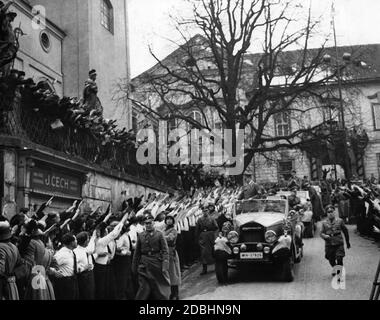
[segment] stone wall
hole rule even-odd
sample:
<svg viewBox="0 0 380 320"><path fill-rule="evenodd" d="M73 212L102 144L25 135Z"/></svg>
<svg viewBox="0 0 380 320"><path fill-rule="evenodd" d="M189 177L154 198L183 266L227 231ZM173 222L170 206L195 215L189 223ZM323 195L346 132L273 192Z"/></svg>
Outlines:
<svg viewBox="0 0 380 320"><path fill-rule="evenodd" d="M160 190L145 186L141 184L131 182L102 174L95 171L90 171L87 176L87 180L83 187L83 197L85 201L84 207L88 209L94 210L99 206L105 210L109 204L112 204L112 209L115 211L120 209L123 201L131 198L143 196L146 197L151 193L161 193L165 190Z"/></svg>
<svg viewBox="0 0 380 320"><path fill-rule="evenodd" d="M35 166L35 162L38 162L40 166L48 168L52 166L62 173L70 176L75 175L79 177L82 176L82 190L80 198L84 199L82 210L86 211L96 209L99 205L104 211L111 203L113 212L120 210L123 200L142 196L147 197L150 193L154 193L158 194L170 191L170 187L166 186L156 186L151 182L146 182L131 176L127 176L117 172L109 172L101 168L93 167L87 165L87 170L83 163L77 163L71 159L63 159L58 155L53 153L49 153L45 164L41 159L47 156L41 152L23 147L21 141L21 147L6 146L7 142L5 144L0 136L0 153L2 165L0 167L2 170L0 177L4 177L1 182L3 184L0 189L3 193L0 200L1 207L6 217L10 218L18 212L23 207L31 208L35 205L39 206L50 198L50 196L55 195L55 199L51 208L47 209L47 212L54 211L61 211L67 208L76 198L69 195L59 195L51 191L46 191L41 192L33 189L31 181L31 172ZM24 153L32 151L33 156L29 156ZM80 167L81 172L75 170Z"/></svg>
<svg viewBox="0 0 380 320"><path fill-rule="evenodd" d="M262 183L271 182L269 183L274 183L279 180L278 163L277 161L271 161L261 155L257 155L252 163L251 169L254 173L257 182ZM302 179L305 176L310 177L310 164L306 154L296 150L292 150L282 154L277 154L278 161L292 161L293 165L293 169L297 171L297 176Z"/></svg>

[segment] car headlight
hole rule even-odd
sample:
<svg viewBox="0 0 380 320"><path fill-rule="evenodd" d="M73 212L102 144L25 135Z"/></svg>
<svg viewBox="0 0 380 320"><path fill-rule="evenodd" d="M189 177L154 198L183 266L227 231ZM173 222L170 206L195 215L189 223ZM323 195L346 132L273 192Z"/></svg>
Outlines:
<svg viewBox="0 0 380 320"><path fill-rule="evenodd" d="M273 243L277 240L277 236L276 232L272 231L274 230L270 230L265 233L265 239L267 243Z"/></svg>
<svg viewBox="0 0 380 320"><path fill-rule="evenodd" d="M236 231L232 231L228 234L227 238L231 244L235 244L238 243L239 239L239 235Z"/></svg>

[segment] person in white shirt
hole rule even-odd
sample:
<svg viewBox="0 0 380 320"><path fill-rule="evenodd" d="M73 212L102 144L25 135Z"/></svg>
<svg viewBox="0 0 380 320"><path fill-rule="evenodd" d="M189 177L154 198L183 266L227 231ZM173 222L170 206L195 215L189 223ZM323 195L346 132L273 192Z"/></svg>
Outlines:
<svg viewBox="0 0 380 320"><path fill-rule="evenodd" d="M141 223L144 218L144 216L140 216L136 217L136 216L131 219L131 223L129 230L129 235L131 239L132 243L132 255L133 257L133 253L136 247L137 239L138 234L143 232L144 231L144 227Z"/></svg>
<svg viewBox="0 0 380 320"><path fill-rule="evenodd" d="M166 228L165 219L166 215L165 212L161 212L155 219L155 229L159 231L164 232Z"/></svg>
<svg viewBox="0 0 380 320"><path fill-rule="evenodd" d="M77 300L79 295L78 285L77 278L77 264L76 255L73 250L77 247L77 242L76 237L70 234L67 234L62 237L61 243L62 241L63 246L60 250L56 252L53 258L53 267L49 269L55 277L54 282L54 288L56 300Z"/></svg>
<svg viewBox="0 0 380 320"><path fill-rule="evenodd" d="M88 232L80 232L77 236L78 247L74 251L77 257L78 273L79 300L94 300L95 296L95 286L94 273L93 271L94 267L95 251L95 247L96 231L95 231L90 239Z"/></svg>
<svg viewBox="0 0 380 320"><path fill-rule="evenodd" d="M113 267L115 278L116 300L133 300L135 295L134 290L132 276L132 257L131 259L132 251L132 241L129 235L129 227L125 226L122 231L121 235L116 241L116 253L113 262Z"/></svg>
<svg viewBox="0 0 380 320"><path fill-rule="evenodd" d="M232 222L225 222L222 227L222 233L221 231L215 241L214 254L216 263L215 264L215 268L217 276L219 283L226 283L228 279L228 264L227 266L228 257L233 253L229 245L229 241L227 237L229 232L233 230Z"/></svg>
<svg viewBox="0 0 380 320"><path fill-rule="evenodd" d="M114 240L119 236L121 232L127 216L125 216L121 222L109 233L108 232L106 223L102 222L96 231L97 237L95 241L95 252L97 256L95 260L94 274L95 280L95 298L98 300L113 300L113 292L112 271L111 262L114 255L113 245L109 243L116 241Z"/></svg>

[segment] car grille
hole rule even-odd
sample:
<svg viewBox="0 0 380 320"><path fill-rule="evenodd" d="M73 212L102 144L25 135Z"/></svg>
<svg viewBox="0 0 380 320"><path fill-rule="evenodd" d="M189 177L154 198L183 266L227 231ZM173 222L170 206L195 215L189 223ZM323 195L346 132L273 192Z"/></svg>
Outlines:
<svg viewBox="0 0 380 320"><path fill-rule="evenodd" d="M246 225L245 225L240 228L240 242L265 242L265 231L264 227L259 224L255 223L251 223Z"/></svg>

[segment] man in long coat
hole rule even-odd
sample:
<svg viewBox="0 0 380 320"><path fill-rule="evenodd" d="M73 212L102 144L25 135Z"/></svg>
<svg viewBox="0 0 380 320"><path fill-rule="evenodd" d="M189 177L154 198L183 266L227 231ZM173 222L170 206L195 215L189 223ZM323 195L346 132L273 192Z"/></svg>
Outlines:
<svg viewBox="0 0 380 320"><path fill-rule="evenodd" d="M196 233L198 241L201 251L201 262L203 266L203 270L201 276L207 274L207 269L208 265L214 264L213 249L216 237L216 234L218 230L218 224L214 218L210 217L209 212L215 207L212 205L203 207L203 215L197 222L196 229Z"/></svg>
<svg viewBox="0 0 380 320"><path fill-rule="evenodd" d="M135 298L135 300L146 300L150 299L157 300L169 300L171 292L169 269L169 252L168 245L162 232L155 230L154 225L154 219L152 215L147 215L144 220L145 228L146 230L138 235L136 247L133 259L132 268L134 274L138 275L139 289Z"/></svg>
<svg viewBox="0 0 380 320"><path fill-rule="evenodd" d="M318 193L314 187L309 184L311 183L306 183L305 185L305 189L309 191L309 195L310 199L312 205L313 217L316 221L320 221L324 213L323 210L322 204L322 200Z"/></svg>

